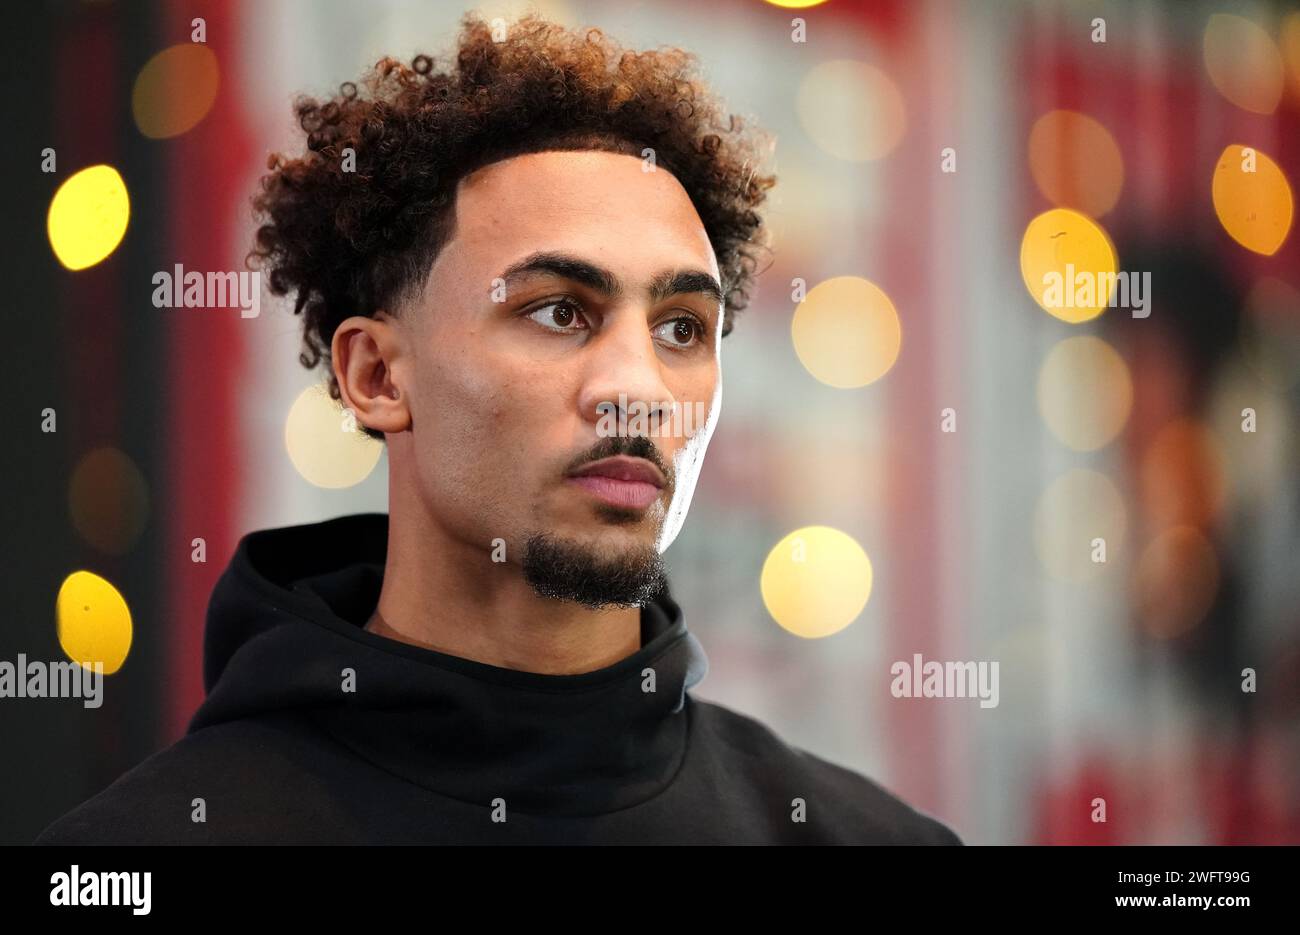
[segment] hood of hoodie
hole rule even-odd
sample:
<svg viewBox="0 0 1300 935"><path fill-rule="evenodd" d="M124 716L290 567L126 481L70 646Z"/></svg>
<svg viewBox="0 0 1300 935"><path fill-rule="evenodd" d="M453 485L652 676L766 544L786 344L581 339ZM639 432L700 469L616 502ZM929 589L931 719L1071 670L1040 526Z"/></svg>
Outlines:
<svg viewBox="0 0 1300 935"><path fill-rule="evenodd" d="M607 667L575 675L551 675L501 668L395 641L363 629L380 597L387 547L388 514L348 515L324 522L257 531L244 536L211 595L204 637L205 700L190 721L188 734L231 721L284 713L300 714L304 728L322 731L363 759L402 779L464 801L476 802L488 788L525 811L567 815L593 814L624 807L650 797L670 782L686 753L688 690L706 675L708 660L667 589L641 608L642 646L637 652Z"/></svg>

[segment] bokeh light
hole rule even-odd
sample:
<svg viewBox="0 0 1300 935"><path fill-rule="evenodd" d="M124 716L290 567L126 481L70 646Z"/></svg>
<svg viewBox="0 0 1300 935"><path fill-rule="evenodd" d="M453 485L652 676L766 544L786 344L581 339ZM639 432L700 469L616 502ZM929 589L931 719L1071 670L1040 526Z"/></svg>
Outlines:
<svg viewBox="0 0 1300 935"><path fill-rule="evenodd" d="M1292 223L1294 207L1291 187L1283 171L1273 159L1254 148L1249 154L1241 144L1234 144L1227 147L1220 156L1215 169L1212 184L1212 199L1216 214L1225 230L1233 239L1248 249L1264 255L1273 255L1286 239Z"/></svg>
<svg viewBox="0 0 1300 935"><path fill-rule="evenodd" d="M800 363L819 381L837 388L857 388L873 382L887 373L896 361L901 347L901 324L896 309L887 295L875 284L857 276L840 276L823 281L810 290L795 311L792 323L792 341Z"/></svg>
<svg viewBox="0 0 1300 935"><path fill-rule="evenodd" d="M882 158L893 150L901 140L906 128L906 110L902 96L893 80L877 67L857 60L837 59L818 64L809 71L800 84L797 99L798 116L805 131L817 146L828 154L847 161L860 162Z"/></svg>
<svg viewBox="0 0 1300 935"><path fill-rule="evenodd" d="M1150 635L1166 639L1182 635L1202 621L1212 606L1220 580L1219 563L1213 546L1199 529L1190 525L1178 525L1165 530L1153 539L1143 551L1136 569L1134 587L1141 626Z"/></svg>
<svg viewBox="0 0 1300 935"><path fill-rule="evenodd" d="M1221 510L1225 493L1225 463L1219 443L1209 427L1191 418L1177 418L1164 425L1153 437L1143 452L1140 470L1140 491L1142 506L1156 526L1190 525L1208 526Z"/></svg>
<svg viewBox="0 0 1300 935"><path fill-rule="evenodd" d="M1207 420L1217 438L1242 440L1243 444L1224 443L1223 450L1225 513L1238 515L1250 510L1270 511L1277 492L1293 482L1292 455L1296 429L1292 408L1286 395L1261 384L1261 379L1247 363L1244 354L1230 356L1225 363ZM1256 430L1252 433L1244 432L1244 410L1248 410ZM1288 357L1294 372L1298 357Z"/></svg>
<svg viewBox="0 0 1300 935"><path fill-rule="evenodd" d="M156 54L140 69L132 91L132 109L135 121L141 133L147 137L159 139L180 135L197 125L210 110L217 94L219 83L219 69L216 56L206 44L186 42L172 46Z"/></svg>
<svg viewBox="0 0 1300 935"><path fill-rule="evenodd" d="M761 572L760 585L764 605L775 621L786 630L800 637L817 638L828 636L845 628L857 618L869 600L873 581L872 565L864 550L851 536L839 530L824 526L810 526L796 530L780 540L767 556Z"/></svg>
<svg viewBox="0 0 1300 935"><path fill-rule="evenodd" d="M1219 13L1209 17L1203 36L1203 53L1206 70L1211 82L1224 98L1242 109L1258 114L1272 114L1276 108L1282 92L1284 79L1282 59L1278 47L1266 30L1251 20L1234 14Z"/></svg>
<svg viewBox="0 0 1300 935"><path fill-rule="evenodd" d="M127 603L118 590L107 579L85 570L71 573L60 586L56 601L57 636L61 647L69 660L80 664L102 662L104 675L117 672L127 658L132 642L132 619Z"/></svg>
<svg viewBox="0 0 1300 935"><path fill-rule="evenodd" d="M1045 198L1057 206L1076 209L1093 217L1099 217L1110 211L1118 200L1124 182L1124 166L1119 148L1110 132L1099 121L1085 114L1066 110L1052 110L1038 119L1031 130L1028 146L1029 166L1036 185Z"/></svg>
<svg viewBox="0 0 1300 935"><path fill-rule="evenodd" d="M69 485L69 511L73 526L86 542L105 553L119 555L129 550L139 538L149 515L149 496L148 485L136 464L129 456L116 448L104 447L88 452L74 468Z"/></svg>
<svg viewBox="0 0 1300 935"><path fill-rule="evenodd" d="M1042 565L1052 578L1070 582L1083 582L1098 575L1115 562L1123 547L1127 532L1127 516L1123 500L1112 481L1103 474L1088 469L1072 469L1053 482L1040 497L1035 511L1034 534L1036 551ZM1097 552L1096 539L1104 540L1105 562L1094 561Z"/></svg>
<svg viewBox="0 0 1300 935"><path fill-rule="evenodd" d="M1117 256L1109 236L1099 224L1082 213L1067 208L1054 208L1040 214L1031 220L1022 239L1020 258L1022 277L1032 297L1048 313L1068 323L1079 323L1097 317L1109 304L1109 292L1104 285L1117 270ZM1078 286L1090 277L1094 287L1089 297ZM1052 294L1055 281L1059 297Z"/></svg>
<svg viewBox="0 0 1300 935"><path fill-rule="evenodd" d="M1281 42L1281 49L1289 77L1293 95L1300 100L1300 11L1287 14L1283 19L1280 32Z"/></svg>
<svg viewBox="0 0 1300 935"><path fill-rule="evenodd" d="M318 487L335 489L351 487L363 481L375 467L383 451L383 443L368 436L357 422L352 421L337 400L332 399L323 385L315 384L301 392L290 408L286 421L284 437L286 449L295 468L303 478Z"/></svg>
<svg viewBox="0 0 1300 935"><path fill-rule="evenodd" d="M82 169L67 179L57 190L51 201L47 218L47 233L53 252L62 265L71 270L81 270L99 263L111 254L121 242L127 228L130 212L130 203L125 183L117 170L110 166L101 164Z"/></svg>
<svg viewBox="0 0 1300 935"><path fill-rule="evenodd" d="M1117 351L1102 339L1087 334L1061 340L1049 353L1040 370L1037 386L1039 411L1049 429L1063 444L1077 451L1092 451L1109 443L1123 427L1132 408L1133 391L1129 368Z"/></svg>
<svg viewBox="0 0 1300 935"><path fill-rule="evenodd" d="M1253 286L1246 302L1240 335L1242 357L1255 375L1273 390L1288 391L1300 383L1300 291L1285 281L1274 277L1263 277Z"/></svg>

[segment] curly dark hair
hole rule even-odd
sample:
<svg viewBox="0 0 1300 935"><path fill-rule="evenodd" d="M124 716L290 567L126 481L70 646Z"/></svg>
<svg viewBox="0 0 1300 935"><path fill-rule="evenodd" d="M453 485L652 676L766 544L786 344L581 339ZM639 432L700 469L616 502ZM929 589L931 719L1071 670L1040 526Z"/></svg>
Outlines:
<svg viewBox="0 0 1300 935"><path fill-rule="evenodd" d="M768 248L759 208L776 178L760 171L771 141L733 114L728 116L695 73L696 56L673 47L641 52L624 49L595 28L577 33L529 14L498 34L476 13L466 14L453 60L443 65L421 53L408 65L388 57L379 61L358 86L346 81L332 99L297 98L293 107L306 138L306 152L294 159L273 153L253 204L260 223L248 266L269 269L269 287L276 296L296 292L294 312L304 314L303 366L311 368L328 359L334 330L345 317L384 310L396 314L402 303L418 293L437 253L451 235L456 183L477 168L514 155L550 150L601 150L642 156L644 148L681 183L701 218L717 258L725 295L723 336L732 331L735 313L747 306L759 255ZM344 149L353 150L356 171L344 171ZM331 371L328 391L339 400L338 382Z"/></svg>

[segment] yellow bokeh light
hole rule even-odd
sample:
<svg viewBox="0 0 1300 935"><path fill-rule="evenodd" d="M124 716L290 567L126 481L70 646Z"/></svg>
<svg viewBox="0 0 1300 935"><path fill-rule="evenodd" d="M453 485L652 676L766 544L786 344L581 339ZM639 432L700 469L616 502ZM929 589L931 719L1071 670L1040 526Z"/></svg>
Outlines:
<svg viewBox="0 0 1300 935"><path fill-rule="evenodd" d="M87 571L78 571L69 575L61 585L56 601L57 634L60 645L69 660L84 665L102 662L105 675L117 672L127 658L132 642L132 620L126 601L116 588L104 578Z"/></svg>
<svg viewBox="0 0 1300 935"><path fill-rule="evenodd" d="M186 42L172 46L154 55L141 69L134 84L132 95L132 108L135 121L141 133L147 137L158 139L177 136L191 129L209 112L216 97L219 83L219 69L216 56L206 44Z"/></svg>
<svg viewBox="0 0 1300 935"><path fill-rule="evenodd" d="M797 356L809 373L823 383L838 388L857 388L877 380L891 369L901 349L901 323L892 302L878 286L860 277L842 276L826 280L811 289L795 310L792 323L792 339Z"/></svg>
<svg viewBox="0 0 1300 935"><path fill-rule="evenodd" d="M69 510L73 525L84 540L104 552L116 555L124 554L135 543L143 529L149 514L148 484L133 460L118 449L106 447L92 450L80 460L72 474L69 486Z"/></svg>
<svg viewBox="0 0 1300 935"><path fill-rule="evenodd" d="M1123 160L1119 148L1110 132L1096 119L1075 111L1052 110L1038 119L1031 130L1028 147L1031 174L1043 196L1057 206L1076 209L1093 217L1099 217L1110 211L1117 202L1124 180Z"/></svg>
<svg viewBox="0 0 1300 935"><path fill-rule="evenodd" d="M1237 242L1251 251L1265 255L1275 254L1286 239L1292 224L1294 207L1291 187L1283 171L1275 161L1259 150L1233 143L1223 151L1216 165L1212 182L1212 200L1216 214L1226 232Z"/></svg>
<svg viewBox="0 0 1300 935"><path fill-rule="evenodd" d="M1050 576L1063 581L1080 582L1098 575L1114 562L1124 543L1127 530L1126 512L1122 498L1112 482L1102 474L1087 469L1073 469L1060 477L1045 490L1038 501L1034 522L1035 544L1039 560Z"/></svg>
<svg viewBox="0 0 1300 935"><path fill-rule="evenodd" d="M1076 451L1093 451L1111 442L1127 421L1132 405L1133 391L1129 368L1117 351L1101 338L1083 335L1062 340L1052 349L1040 370L1037 387L1039 411L1051 432L1065 445Z"/></svg>
<svg viewBox="0 0 1300 935"><path fill-rule="evenodd" d="M906 111L902 96L894 82L882 71L874 66L856 60L838 59L819 63L806 74L800 85L797 97L797 110L801 125L816 145L828 154L847 161L860 162L882 158L894 149L902 139L906 126Z"/></svg>
<svg viewBox="0 0 1300 935"><path fill-rule="evenodd" d="M85 168L71 176L59 187L51 201L47 219L47 232L52 249L61 264L71 270L80 270L95 265L110 255L121 241L127 228L130 212L129 198L125 184L117 170L110 166L101 164Z"/></svg>
<svg viewBox="0 0 1300 935"><path fill-rule="evenodd" d="M789 9L805 9L817 6L829 1L827 0L765 0L765 2L777 7Z"/></svg>
<svg viewBox="0 0 1300 935"><path fill-rule="evenodd" d="M804 638L821 638L842 630L855 620L867 603L872 589L873 575L871 562L859 544L848 534L830 527L811 526L796 530L780 540L767 556L761 573L760 586L764 604L775 621L787 631Z"/></svg>
<svg viewBox="0 0 1300 935"><path fill-rule="evenodd" d="M285 446L295 469L308 481L318 487L333 489L350 487L364 480L377 464L384 447L382 442L371 438L363 432L360 424L333 399L323 385L315 384L299 394L289 411L285 426Z"/></svg>
<svg viewBox="0 0 1300 935"><path fill-rule="evenodd" d="M1203 40L1204 63L1211 82L1225 99L1243 109L1254 113L1271 114L1276 109L1283 88L1284 73L1281 55L1275 42L1261 26L1242 16L1221 13L1210 16L1205 29Z"/></svg>
<svg viewBox="0 0 1300 935"><path fill-rule="evenodd" d="M1022 240L1020 262L1023 279L1029 292L1039 306L1053 316L1070 323L1078 323L1095 318L1108 306L1117 270L1117 255L1109 237L1099 224L1082 213L1067 208L1054 208L1040 214L1030 221Z"/></svg>

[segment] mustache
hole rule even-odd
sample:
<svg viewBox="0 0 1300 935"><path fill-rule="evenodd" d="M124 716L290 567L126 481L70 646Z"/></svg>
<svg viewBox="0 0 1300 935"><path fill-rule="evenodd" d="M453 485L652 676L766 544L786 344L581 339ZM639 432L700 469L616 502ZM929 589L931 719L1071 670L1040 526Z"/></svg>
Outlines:
<svg viewBox="0 0 1300 935"><path fill-rule="evenodd" d="M610 436L602 438L591 448L569 464L565 470L566 474L593 462L620 455L645 459L656 466L664 476L667 488L675 489L675 472L654 443L647 436Z"/></svg>

